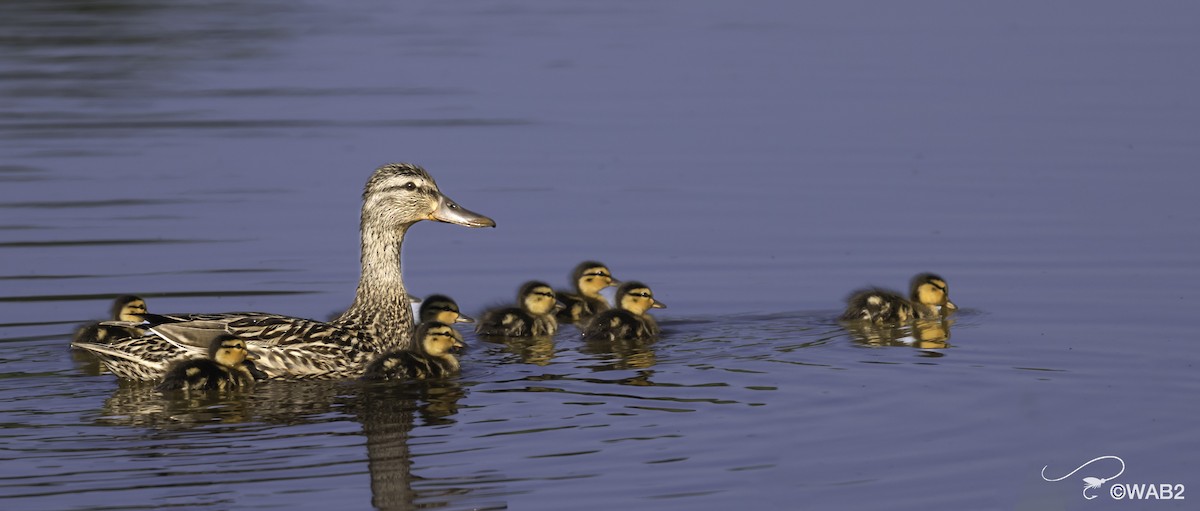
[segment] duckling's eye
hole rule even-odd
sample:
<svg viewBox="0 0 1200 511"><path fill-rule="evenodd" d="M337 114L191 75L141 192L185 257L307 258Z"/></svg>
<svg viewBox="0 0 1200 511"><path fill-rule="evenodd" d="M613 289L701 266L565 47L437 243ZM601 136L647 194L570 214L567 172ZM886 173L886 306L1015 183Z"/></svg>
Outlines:
<svg viewBox="0 0 1200 511"><path fill-rule="evenodd" d="M415 190L417 187L415 183L413 182L409 182L404 186L406 190L411 191Z"/></svg>
<svg viewBox="0 0 1200 511"><path fill-rule="evenodd" d="M630 296L632 296L644 298L651 298L652 296L651 294L647 293L629 293Z"/></svg>

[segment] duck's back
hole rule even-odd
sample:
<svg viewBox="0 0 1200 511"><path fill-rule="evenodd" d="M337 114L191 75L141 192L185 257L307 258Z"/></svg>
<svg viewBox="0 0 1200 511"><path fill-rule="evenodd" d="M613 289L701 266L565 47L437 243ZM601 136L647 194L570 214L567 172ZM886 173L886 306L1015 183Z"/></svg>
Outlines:
<svg viewBox="0 0 1200 511"><path fill-rule="evenodd" d="M210 359L200 358L178 362L172 365L157 388L161 390L216 390L240 387L252 383L253 379L249 371L243 368L230 369Z"/></svg>
<svg viewBox="0 0 1200 511"><path fill-rule="evenodd" d="M913 304L894 291L876 288L870 288L857 291L847 299L847 307L840 319L846 321L866 321L876 323L896 323L910 321L915 315Z"/></svg>
<svg viewBox="0 0 1200 511"><path fill-rule="evenodd" d="M442 378L453 374L453 369L447 361L421 353L406 351L396 351L381 356L369 364L364 374L363 379L376 381L381 380L400 380Z"/></svg>
<svg viewBox="0 0 1200 511"><path fill-rule="evenodd" d="M584 336L591 339L611 340L615 341L624 340L649 340L656 337L657 327L649 324L642 318L628 311L621 309L610 309L595 316L584 330Z"/></svg>
<svg viewBox="0 0 1200 511"><path fill-rule="evenodd" d="M566 306L556 314L556 318L559 323L571 323L579 325L583 325L590 321L597 314L609 309L608 303L602 298L586 296L565 291L556 292L558 300Z"/></svg>
<svg viewBox="0 0 1200 511"><path fill-rule="evenodd" d="M247 312L241 313L147 315L153 333L106 343L74 341L73 346L83 348L94 354L118 377L139 380L155 380L162 376L173 363L198 357L219 336L231 334L248 341L252 353L259 358L258 369L272 377L296 378L351 377L361 374L367 358L375 352L366 340L369 336L349 326L290 317L276 314Z"/></svg>
<svg viewBox="0 0 1200 511"><path fill-rule="evenodd" d="M486 336L507 337L545 336L553 335L556 331L557 325L554 316L548 314L543 316L535 315L516 307L508 307L488 311L481 317L477 330L478 334Z"/></svg>

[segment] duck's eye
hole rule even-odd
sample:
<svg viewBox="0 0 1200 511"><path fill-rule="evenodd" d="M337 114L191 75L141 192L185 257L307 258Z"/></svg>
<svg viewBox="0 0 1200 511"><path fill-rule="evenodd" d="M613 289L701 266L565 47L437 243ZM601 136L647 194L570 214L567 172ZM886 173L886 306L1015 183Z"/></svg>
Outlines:
<svg viewBox="0 0 1200 511"><path fill-rule="evenodd" d="M411 191L415 190L417 187L415 183L413 182L408 182L405 186L405 190Z"/></svg>

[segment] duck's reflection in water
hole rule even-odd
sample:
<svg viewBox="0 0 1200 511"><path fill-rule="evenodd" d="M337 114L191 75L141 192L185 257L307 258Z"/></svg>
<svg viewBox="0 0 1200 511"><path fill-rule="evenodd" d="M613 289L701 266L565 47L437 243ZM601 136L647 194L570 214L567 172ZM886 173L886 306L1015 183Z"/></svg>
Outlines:
<svg viewBox="0 0 1200 511"><path fill-rule="evenodd" d="M917 320L910 323L897 325L879 325L866 322L843 322L843 326L851 335L854 342L868 346L895 346L910 347L922 349L945 349L953 346L949 343L951 327L954 323L954 319L931 319Z"/></svg>
<svg viewBox="0 0 1200 511"><path fill-rule="evenodd" d="M549 365L554 359L556 355L556 349L555 339L550 336L516 337L488 336L480 336L478 340L489 344L517 357L521 363L543 366Z"/></svg>
<svg viewBox="0 0 1200 511"><path fill-rule="evenodd" d="M588 366L595 370L647 369L653 366L658 362L654 348L655 340L627 340L623 339L611 340L599 338L584 338L579 351L586 354L595 355L595 364Z"/></svg>
<svg viewBox="0 0 1200 511"><path fill-rule="evenodd" d="M453 381L435 380L420 382L383 382L362 384L355 398L346 403L362 425L366 439L368 467L371 479L372 506L383 510L443 507L450 501L467 493L469 489L449 486L433 485L436 490L417 491L413 488L412 459L410 451L410 435L417 416L426 424L446 423L457 412L458 402L466 393Z"/></svg>
<svg viewBox="0 0 1200 511"><path fill-rule="evenodd" d="M353 421L361 424L366 446L366 459L372 493L371 505L378 510L455 507L461 505L473 489L444 481L432 481L413 475L410 436L415 425L433 425L451 423L466 392L455 380L427 380L410 382L309 381L291 382L283 381L261 382L253 388L230 392L163 393L155 390L153 382L122 381L103 407L102 414L95 421L101 424L146 427L161 431L195 430L218 423L226 426L212 434L252 435L259 438L263 433L262 424L289 426ZM211 450L197 454L223 459L228 455L217 442ZM186 440L192 449L209 449L209 443ZM282 437L271 438L271 446L290 441ZM175 441L194 436L165 436L160 439ZM501 504L484 504L481 509L504 508ZM310 436L302 435L299 442L311 440ZM292 466L277 467L286 473ZM418 481L422 488L413 488L413 481Z"/></svg>

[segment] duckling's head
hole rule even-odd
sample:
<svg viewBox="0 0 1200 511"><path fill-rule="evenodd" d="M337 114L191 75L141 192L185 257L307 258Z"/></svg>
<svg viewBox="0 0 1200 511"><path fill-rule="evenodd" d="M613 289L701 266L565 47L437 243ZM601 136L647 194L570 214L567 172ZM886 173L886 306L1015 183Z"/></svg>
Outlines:
<svg viewBox="0 0 1200 511"><path fill-rule="evenodd" d="M435 321L421 324L416 334L425 353L433 357L446 358L453 358L453 354L465 348L465 343L461 334L455 329L444 323Z"/></svg>
<svg viewBox="0 0 1200 511"><path fill-rule="evenodd" d="M392 163L378 167L365 186L362 217L364 226L404 228L420 220L431 220L451 223L472 227L494 227L496 223L492 219L465 209L441 193L432 177L420 166L407 163Z"/></svg>
<svg viewBox="0 0 1200 511"><path fill-rule="evenodd" d="M584 261L574 268L572 275L572 279L578 291L585 296L598 296L600 291L607 287L619 284L621 282L614 278L608 268L602 263L595 261Z"/></svg>
<svg viewBox="0 0 1200 511"><path fill-rule="evenodd" d="M471 317L462 314L456 302L452 299L444 295L436 294L428 297L422 301L419 311L420 322L436 321L441 323L450 324L458 322L465 323L470 323L474 321Z"/></svg>
<svg viewBox="0 0 1200 511"><path fill-rule="evenodd" d="M558 304L556 294L548 284L540 281L531 281L523 284L518 293L518 300L521 307L530 313L538 315L550 314L554 312Z"/></svg>
<svg viewBox="0 0 1200 511"><path fill-rule="evenodd" d="M139 315L147 313L147 308L146 303L142 298L132 295L122 295L114 299L110 312L110 317L115 320L130 322L142 322L143 318Z"/></svg>
<svg viewBox="0 0 1200 511"><path fill-rule="evenodd" d="M666 308L666 305L654 299L651 289L643 283L635 281L630 281L622 284L618 289L616 294L616 298L619 307L638 315L645 314L650 308Z"/></svg>
<svg viewBox="0 0 1200 511"><path fill-rule="evenodd" d="M948 300L948 285L944 279L934 273L920 273L913 278L910 285L911 300L922 304L939 307L943 307L948 311L957 310L957 306Z"/></svg>
<svg viewBox="0 0 1200 511"><path fill-rule="evenodd" d="M209 357L217 363L227 367L235 367L242 363L250 357L245 343L242 339L226 334L215 339L210 346L209 353Z"/></svg>

